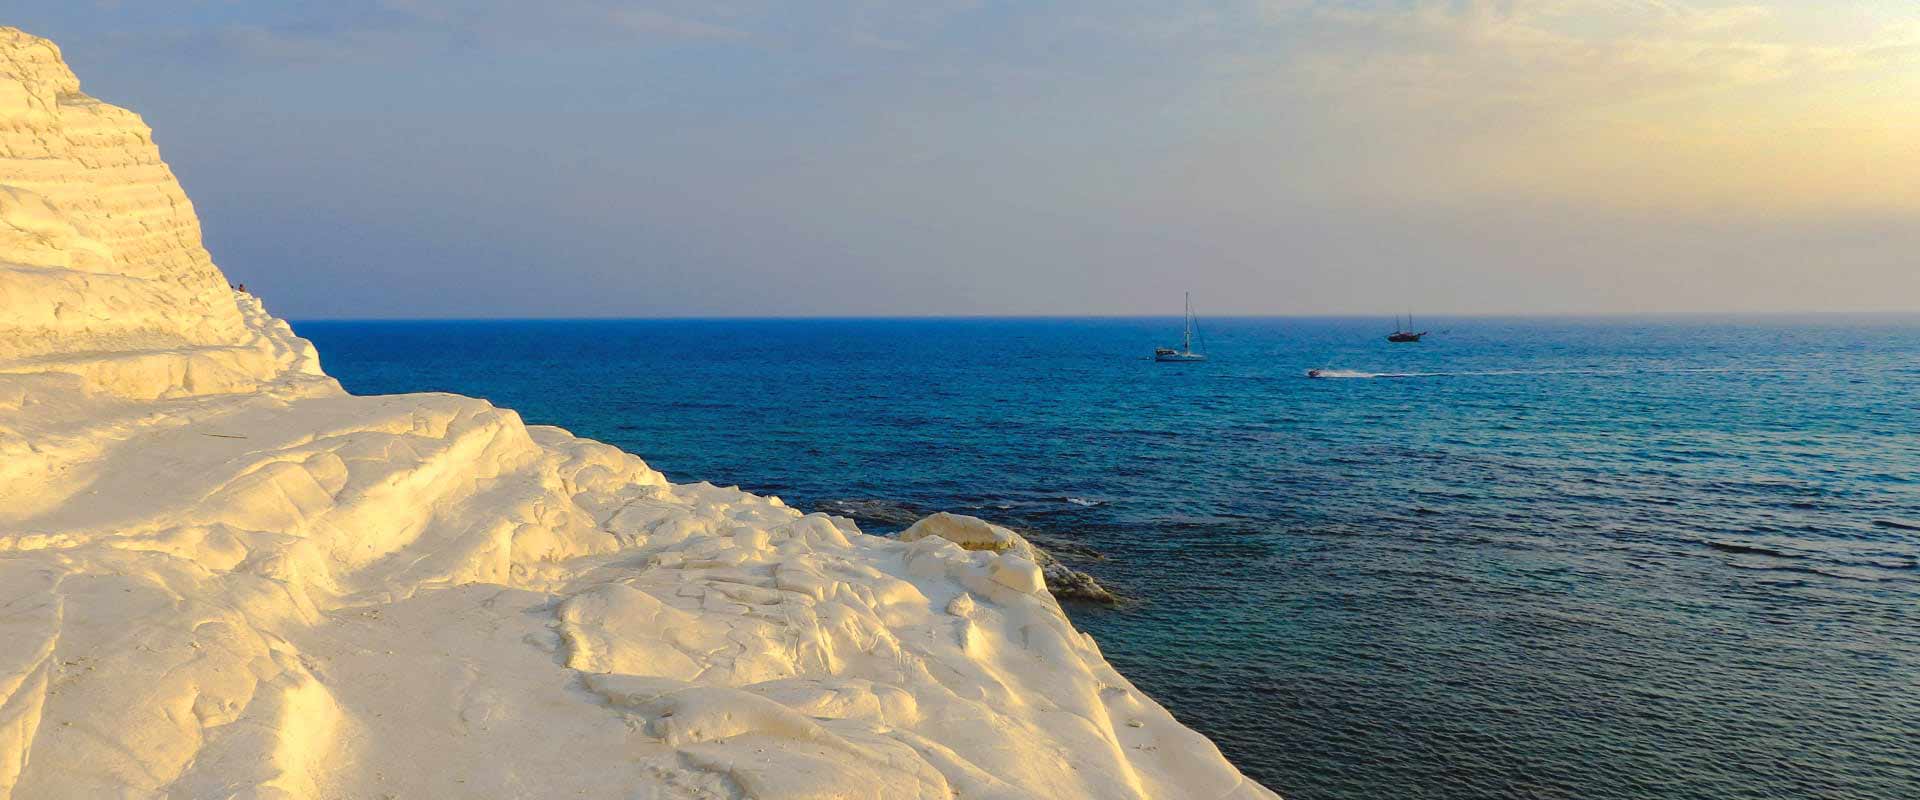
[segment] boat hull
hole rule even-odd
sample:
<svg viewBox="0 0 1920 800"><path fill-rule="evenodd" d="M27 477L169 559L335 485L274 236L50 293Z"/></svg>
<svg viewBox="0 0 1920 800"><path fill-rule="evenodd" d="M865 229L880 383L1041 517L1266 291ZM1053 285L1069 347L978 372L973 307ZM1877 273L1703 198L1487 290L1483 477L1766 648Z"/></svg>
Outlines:
<svg viewBox="0 0 1920 800"><path fill-rule="evenodd" d="M1156 354L1154 358L1155 362L1168 363L1180 363L1199 362L1207 360L1205 356L1201 354L1187 353L1172 353L1170 354Z"/></svg>

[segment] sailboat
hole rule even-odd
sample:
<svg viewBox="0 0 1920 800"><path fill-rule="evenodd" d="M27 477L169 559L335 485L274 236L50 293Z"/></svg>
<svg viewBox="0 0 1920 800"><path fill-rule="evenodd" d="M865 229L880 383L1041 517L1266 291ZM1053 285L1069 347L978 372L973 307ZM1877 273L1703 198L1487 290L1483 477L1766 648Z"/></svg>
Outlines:
<svg viewBox="0 0 1920 800"><path fill-rule="evenodd" d="M1205 360L1207 356L1193 351L1192 344L1196 327L1191 305L1190 293L1186 293L1182 346L1178 351L1168 347L1155 348L1154 360L1158 362L1196 362Z"/></svg>
<svg viewBox="0 0 1920 800"><path fill-rule="evenodd" d="M1400 327L1400 319L1396 315L1395 324L1395 330L1386 337L1387 341L1394 343L1410 343L1419 342L1426 333L1425 331L1415 332L1413 328L1411 311L1406 318L1407 323L1405 327Z"/></svg>

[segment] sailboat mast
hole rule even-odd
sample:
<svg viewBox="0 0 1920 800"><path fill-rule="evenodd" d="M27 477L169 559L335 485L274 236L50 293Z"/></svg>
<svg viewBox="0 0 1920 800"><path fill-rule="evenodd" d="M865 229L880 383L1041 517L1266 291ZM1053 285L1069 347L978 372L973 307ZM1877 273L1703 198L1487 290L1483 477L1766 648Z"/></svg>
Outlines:
<svg viewBox="0 0 1920 800"><path fill-rule="evenodd" d="M1186 292L1185 297L1183 324L1183 352L1191 352L1192 318L1190 292Z"/></svg>

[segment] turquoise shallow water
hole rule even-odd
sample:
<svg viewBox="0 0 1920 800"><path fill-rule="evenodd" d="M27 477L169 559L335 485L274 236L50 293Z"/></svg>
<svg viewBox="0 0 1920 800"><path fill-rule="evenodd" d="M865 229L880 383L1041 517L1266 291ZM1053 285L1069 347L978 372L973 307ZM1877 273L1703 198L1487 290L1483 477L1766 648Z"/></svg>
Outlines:
<svg viewBox="0 0 1920 800"><path fill-rule="evenodd" d="M1388 346L1379 320L1203 320L1209 363L1158 365L1141 357L1178 334L1178 320L302 322L328 369L356 394L433 390L472 394L642 455L674 479L729 483L855 518L880 533L929 510L962 510L1101 553L1079 564L1136 601L1119 609L1069 608L1115 664L1259 780L1293 798L1914 798L1920 788L1920 317L1432 319L1427 343ZM1306 367L1335 367L1355 377L1307 381Z"/></svg>

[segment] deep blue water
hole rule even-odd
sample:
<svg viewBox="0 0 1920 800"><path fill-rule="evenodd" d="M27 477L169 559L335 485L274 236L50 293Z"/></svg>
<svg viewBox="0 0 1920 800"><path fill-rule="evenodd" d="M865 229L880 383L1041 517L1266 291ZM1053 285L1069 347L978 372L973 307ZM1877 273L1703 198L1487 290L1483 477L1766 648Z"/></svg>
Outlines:
<svg viewBox="0 0 1920 800"><path fill-rule="evenodd" d="M1918 798L1920 787L1920 317L1432 319L1427 343L1387 345L1379 320L1208 320L1209 363L1156 364L1140 356L1178 335L1178 320L303 322L294 327L318 345L326 368L356 394L436 390L475 395L639 454L676 481L707 480L779 495L798 507L848 513L878 533L929 510L960 510L1099 551L1084 567L1137 602L1117 609L1069 608L1116 665L1257 779L1293 798ZM1380 377L1307 381L1303 369L1325 365Z"/></svg>

